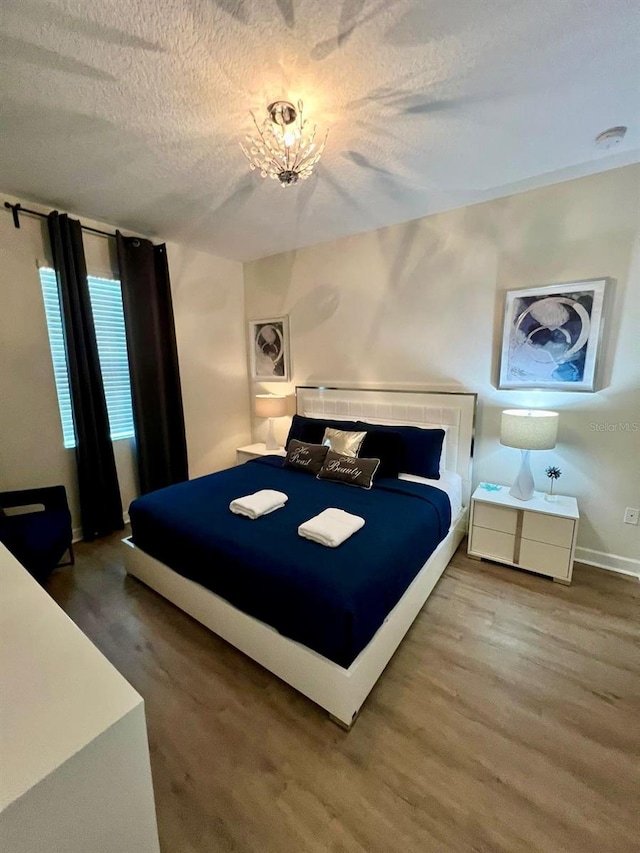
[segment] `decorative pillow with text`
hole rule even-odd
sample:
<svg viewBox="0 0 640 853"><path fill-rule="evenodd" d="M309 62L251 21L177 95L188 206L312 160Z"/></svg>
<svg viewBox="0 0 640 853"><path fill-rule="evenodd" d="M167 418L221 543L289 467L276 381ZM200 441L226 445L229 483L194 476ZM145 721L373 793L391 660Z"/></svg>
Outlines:
<svg viewBox="0 0 640 853"><path fill-rule="evenodd" d="M323 465L316 477L321 480L331 480L371 490L375 473L380 463L380 459L367 459L348 456L329 450Z"/></svg>
<svg viewBox="0 0 640 853"><path fill-rule="evenodd" d="M309 472L314 475L319 474L329 450L328 446L306 443L293 439L289 443L285 462L286 466Z"/></svg>

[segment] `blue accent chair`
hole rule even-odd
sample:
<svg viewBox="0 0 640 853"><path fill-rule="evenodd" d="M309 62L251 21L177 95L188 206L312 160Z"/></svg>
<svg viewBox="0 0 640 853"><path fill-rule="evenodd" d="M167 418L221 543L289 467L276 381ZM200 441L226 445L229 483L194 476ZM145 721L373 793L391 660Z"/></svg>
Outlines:
<svg viewBox="0 0 640 853"><path fill-rule="evenodd" d="M65 487L60 485L55 486L14 491L0 492L0 541L41 584L58 565L70 565L74 563L71 519ZM44 508L8 516L3 510L13 508L33 506L40 505ZM69 561L61 564L60 560L67 551L69 555Z"/></svg>

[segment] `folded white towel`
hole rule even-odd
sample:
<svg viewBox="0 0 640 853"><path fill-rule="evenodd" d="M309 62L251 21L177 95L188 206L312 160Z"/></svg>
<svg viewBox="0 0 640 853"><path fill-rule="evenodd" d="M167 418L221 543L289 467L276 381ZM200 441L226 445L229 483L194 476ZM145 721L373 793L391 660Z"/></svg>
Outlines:
<svg viewBox="0 0 640 853"><path fill-rule="evenodd" d="M234 500L230 503L229 508L233 513L246 516L252 519L256 519L260 517L283 507L288 500L288 496L284 493L275 490L265 489L243 497Z"/></svg>
<svg viewBox="0 0 640 853"><path fill-rule="evenodd" d="M329 547L337 547L357 531L365 525L365 519L336 508L329 508L299 526L298 535Z"/></svg>

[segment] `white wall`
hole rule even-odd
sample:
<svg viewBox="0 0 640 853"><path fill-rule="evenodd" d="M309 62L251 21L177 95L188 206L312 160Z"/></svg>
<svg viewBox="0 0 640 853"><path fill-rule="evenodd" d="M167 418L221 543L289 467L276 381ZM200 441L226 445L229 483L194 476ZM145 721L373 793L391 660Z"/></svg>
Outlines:
<svg viewBox="0 0 640 853"><path fill-rule="evenodd" d="M248 443L250 432L242 267L239 263L192 250L169 242L167 248L170 270L188 449L190 477L194 478L233 465L235 461L235 448Z"/></svg>
<svg viewBox="0 0 640 853"><path fill-rule="evenodd" d="M640 350L638 332L640 325L640 167L632 166L245 264L245 299L248 319L290 314L294 385L326 382L395 384L416 383L426 387L462 388L480 393L474 479L508 483L516 475L520 454L498 444L500 413L504 407L552 408L561 411L559 443L554 451L534 454L533 465L537 489L547 488L544 467L555 462L563 471L558 491L578 496L581 510L579 541L583 558L599 559L592 551L618 555L633 561L640 557L639 528L622 523L625 506L640 507L640 431L594 431L594 424L639 424ZM597 394L499 391L495 388L505 290L607 276L615 279L608 308L603 361L604 388ZM279 422L281 441L288 423ZM282 393L282 386L272 385L269 390Z"/></svg>
<svg viewBox="0 0 640 853"><path fill-rule="evenodd" d="M15 489L62 483L67 487L75 528L80 528L74 451L64 449L37 265L51 264L46 222L21 215L21 229L15 230L11 215L0 209L0 489ZM168 248L191 477L232 465L234 447L247 441L250 434L245 351L242 273L242 265L171 243ZM118 275L114 241L85 233L85 252L89 274ZM114 447L124 511L138 493L132 444L129 440L115 442ZM111 231L113 227L82 218L83 223ZM31 208L48 210L29 202Z"/></svg>

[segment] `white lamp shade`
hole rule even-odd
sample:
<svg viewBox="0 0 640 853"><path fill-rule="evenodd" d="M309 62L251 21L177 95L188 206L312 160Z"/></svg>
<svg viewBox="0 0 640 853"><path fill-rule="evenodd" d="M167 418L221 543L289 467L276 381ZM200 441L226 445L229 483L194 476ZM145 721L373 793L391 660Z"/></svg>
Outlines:
<svg viewBox="0 0 640 853"><path fill-rule="evenodd" d="M255 402L255 413L257 417L264 418L276 418L285 416L287 413L287 397L276 395L256 395Z"/></svg>
<svg viewBox="0 0 640 853"><path fill-rule="evenodd" d="M538 410L513 410L503 410L502 415L500 440L502 445L525 450L546 450L554 448L556 444L559 416L557 412Z"/></svg>

